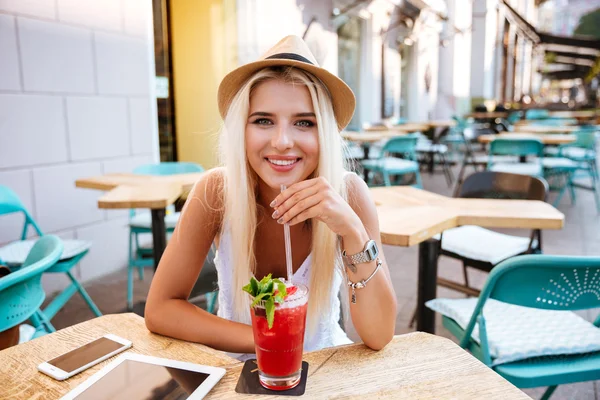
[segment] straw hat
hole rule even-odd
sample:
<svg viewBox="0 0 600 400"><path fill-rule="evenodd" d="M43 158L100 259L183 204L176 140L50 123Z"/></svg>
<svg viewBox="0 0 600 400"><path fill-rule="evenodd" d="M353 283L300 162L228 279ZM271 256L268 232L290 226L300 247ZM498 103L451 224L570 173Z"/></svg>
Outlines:
<svg viewBox="0 0 600 400"><path fill-rule="evenodd" d="M327 88L331 96L335 117L340 130L347 126L353 115L355 107L355 98L353 92L342 80L326 70L320 67L304 41L298 36L291 35L284 38L269 50L257 61L246 64L232 71L223 78L218 90L218 102L220 114L224 118L234 97L246 81L256 72L266 67L281 66L293 66L311 73L320 80Z"/></svg>

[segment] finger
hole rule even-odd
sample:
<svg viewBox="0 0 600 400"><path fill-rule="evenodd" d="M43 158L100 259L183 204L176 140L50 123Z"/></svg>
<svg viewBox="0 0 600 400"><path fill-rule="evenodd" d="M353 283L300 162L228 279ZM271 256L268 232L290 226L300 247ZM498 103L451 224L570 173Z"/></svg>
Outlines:
<svg viewBox="0 0 600 400"><path fill-rule="evenodd" d="M297 192L317 184L323 180L322 178L312 178L314 179L305 180L294 184L280 193L270 204L271 207L276 207L279 205L283 204L286 200Z"/></svg>
<svg viewBox="0 0 600 400"><path fill-rule="evenodd" d="M292 196L288 198L280 205L275 207L275 211L273 214L274 218L282 217L284 215L292 208L297 204L302 201L319 193L319 187L316 185L314 185L299 191L295 192Z"/></svg>
<svg viewBox="0 0 600 400"><path fill-rule="evenodd" d="M286 212L281 216L281 223L285 223L291 220L304 211L319 204L323 199L325 197L317 192L316 194L312 195L300 200L296 203ZM306 192L308 190L302 192Z"/></svg>
<svg viewBox="0 0 600 400"><path fill-rule="evenodd" d="M317 219L321 218L322 212L322 207L319 206L321 205L317 205L312 207L305 210L297 215L289 221L289 225L295 225L303 222L310 219L317 218Z"/></svg>

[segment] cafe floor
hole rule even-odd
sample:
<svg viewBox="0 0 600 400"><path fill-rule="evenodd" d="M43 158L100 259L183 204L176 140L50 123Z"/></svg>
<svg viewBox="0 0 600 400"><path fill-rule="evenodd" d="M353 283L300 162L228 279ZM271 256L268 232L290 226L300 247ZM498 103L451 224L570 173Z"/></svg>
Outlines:
<svg viewBox="0 0 600 400"><path fill-rule="evenodd" d="M595 211L594 199L590 191L577 190L577 206L571 205L569 196L565 195L559 208L566 216L564 229L557 231L544 231L543 236L543 245L545 254L582 255L600 255L600 216ZM396 334L411 332L409 322L415 308L416 295L418 247L407 248L384 246L384 250L391 274L398 301L398 315L396 321ZM126 304L126 272L122 271L104 277L89 283L86 287L100 309L105 314L123 312ZM551 399L555 400L600 400L600 381L559 386ZM86 304L76 295L53 320L55 327L59 329L84 321L93 317ZM442 194L451 195L451 189L447 187L441 171L431 176L424 171L423 176L424 189ZM462 281L462 268L459 262L442 257L439 263L439 275L451 279ZM135 281L134 302L145 299L153 275L148 271L143 282ZM471 270L469 276L471 285L481 287L486 278L485 274ZM442 288L438 288L438 297L446 297L461 298L461 294ZM437 315L437 334L444 336L456 341L441 324L441 317ZM544 389L525 389L526 393L536 399L540 398ZM581 313L582 317L592 320L598 313L598 309ZM351 326L346 326L350 339L360 340ZM514 234L525 235L523 231L512 230ZM197 304L203 306L202 299Z"/></svg>

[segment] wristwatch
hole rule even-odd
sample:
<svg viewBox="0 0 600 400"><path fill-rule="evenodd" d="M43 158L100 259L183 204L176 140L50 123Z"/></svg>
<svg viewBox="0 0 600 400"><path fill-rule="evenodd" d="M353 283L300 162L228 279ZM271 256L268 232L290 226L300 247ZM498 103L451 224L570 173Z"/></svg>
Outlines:
<svg viewBox="0 0 600 400"><path fill-rule="evenodd" d="M367 263L376 260L377 256L379 255L379 251L376 244L375 240L369 240L365 245L364 249L360 252L356 254L351 255L347 255L345 250L341 253L345 264L348 266L353 266L356 264Z"/></svg>

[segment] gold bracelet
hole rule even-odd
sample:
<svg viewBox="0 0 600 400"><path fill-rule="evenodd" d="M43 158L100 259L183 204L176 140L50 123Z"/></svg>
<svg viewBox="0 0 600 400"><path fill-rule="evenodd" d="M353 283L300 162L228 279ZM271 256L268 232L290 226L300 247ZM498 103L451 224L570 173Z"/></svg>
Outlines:
<svg viewBox="0 0 600 400"><path fill-rule="evenodd" d="M352 290L351 302L355 304L356 302L356 295L355 290L364 288L368 282L369 282L382 266L382 262L379 256L376 260L376 267L374 271L372 273L366 280L362 280L358 282L353 282L349 280L348 280L347 284Z"/></svg>

